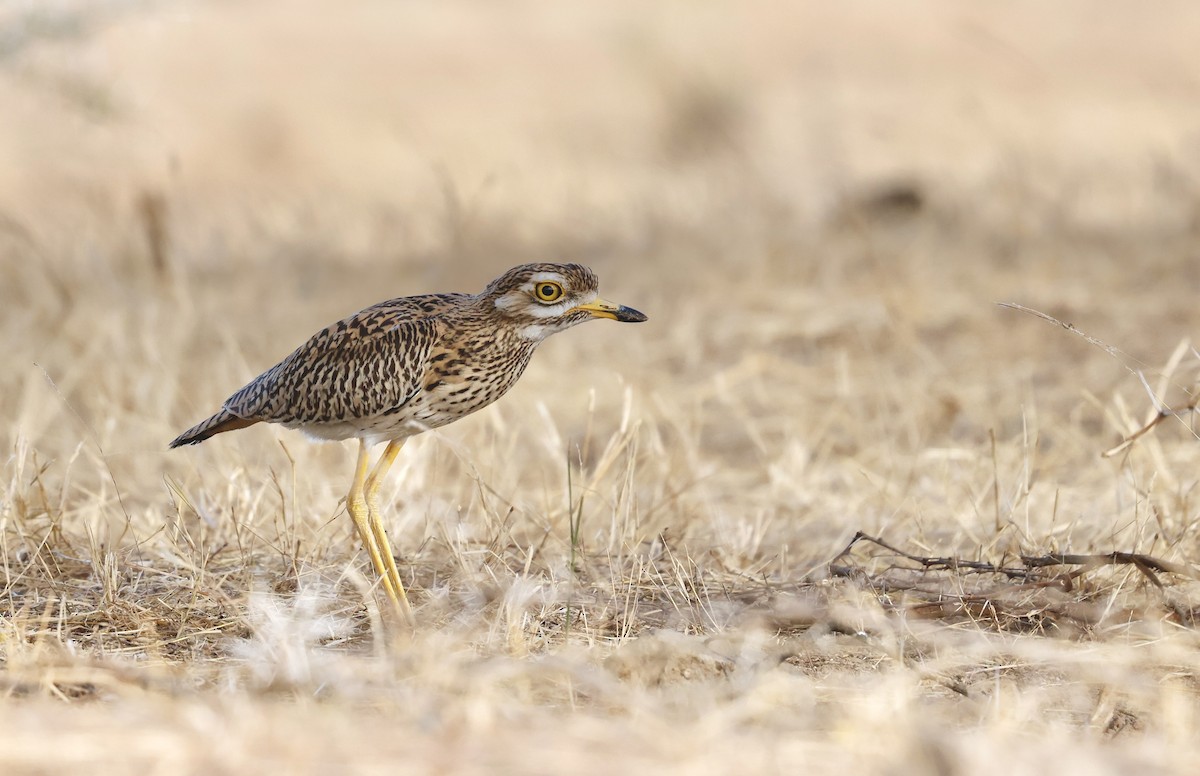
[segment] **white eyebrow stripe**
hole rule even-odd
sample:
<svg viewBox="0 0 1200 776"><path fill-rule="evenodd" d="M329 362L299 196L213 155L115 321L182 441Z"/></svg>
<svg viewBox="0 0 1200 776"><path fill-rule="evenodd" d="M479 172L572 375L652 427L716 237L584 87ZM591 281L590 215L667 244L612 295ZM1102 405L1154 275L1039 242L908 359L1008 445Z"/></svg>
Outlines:
<svg viewBox="0 0 1200 776"><path fill-rule="evenodd" d="M565 286L565 279L559 274L548 272L537 273L526 283L521 285L518 290L526 292L530 297L519 293L511 292L495 300L494 304L497 308L505 310L521 310L536 318L550 318L559 316L580 305L589 303L598 297L598 291L589 291L580 296L572 295L570 289ZM564 296L556 303L538 302L533 294L534 288L539 282L552 281L563 286Z"/></svg>

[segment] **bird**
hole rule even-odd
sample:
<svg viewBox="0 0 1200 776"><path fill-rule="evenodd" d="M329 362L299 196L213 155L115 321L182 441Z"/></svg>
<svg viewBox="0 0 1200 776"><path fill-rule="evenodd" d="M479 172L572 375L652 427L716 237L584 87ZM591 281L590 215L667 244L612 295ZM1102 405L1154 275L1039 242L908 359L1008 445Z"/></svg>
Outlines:
<svg viewBox="0 0 1200 776"><path fill-rule="evenodd" d="M294 351L232 394L217 412L173 439L170 449L200 443L216 435L262 423L276 423L319 440L358 440L357 459L345 506L388 599L411 626L415 621L380 515L378 493L387 474L408 437L452 423L495 402L519 380L537 346L549 336L597 318L643 323L648 317L637 310L599 298L597 274L580 264L532 263L513 267L496 278L481 293L437 293L395 298L375 304L318 331ZM374 465L370 466L370 448L387 443Z"/></svg>

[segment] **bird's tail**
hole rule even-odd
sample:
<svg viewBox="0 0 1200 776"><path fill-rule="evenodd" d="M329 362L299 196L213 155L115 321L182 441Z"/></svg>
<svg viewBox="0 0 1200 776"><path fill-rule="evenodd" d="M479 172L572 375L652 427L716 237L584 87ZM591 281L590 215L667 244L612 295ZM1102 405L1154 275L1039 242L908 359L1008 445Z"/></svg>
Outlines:
<svg viewBox="0 0 1200 776"><path fill-rule="evenodd" d="M174 448L191 444L197 444L217 434L242 428L255 424L259 420L242 418L223 409L202 422L182 433L170 443L169 447Z"/></svg>

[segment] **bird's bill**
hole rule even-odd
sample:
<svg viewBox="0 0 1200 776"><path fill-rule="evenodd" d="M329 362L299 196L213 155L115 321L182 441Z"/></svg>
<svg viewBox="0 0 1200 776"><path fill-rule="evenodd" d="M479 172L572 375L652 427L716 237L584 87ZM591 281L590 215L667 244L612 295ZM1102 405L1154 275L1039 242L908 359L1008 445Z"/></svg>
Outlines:
<svg viewBox="0 0 1200 776"><path fill-rule="evenodd" d="M573 309L588 311L593 317L613 319L622 322L642 322L648 320L646 315L632 308L617 304L601 299L596 299L591 302L580 305Z"/></svg>

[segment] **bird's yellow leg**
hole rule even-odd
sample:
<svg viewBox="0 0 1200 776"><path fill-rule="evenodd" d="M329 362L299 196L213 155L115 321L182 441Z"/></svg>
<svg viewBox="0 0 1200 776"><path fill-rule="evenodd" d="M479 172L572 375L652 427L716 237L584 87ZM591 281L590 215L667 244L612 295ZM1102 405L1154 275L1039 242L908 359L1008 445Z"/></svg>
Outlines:
<svg viewBox="0 0 1200 776"><path fill-rule="evenodd" d="M365 441L360 440L354 480L347 498L347 508L361 539L371 558L374 568L381 579L389 598L399 607L399 601L371 526L370 511L364 490L368 469L368 449Z"/></svg>
<svg viewBox="0 0 1200 776"><path fill-rule="evenodd" d="M406 619L412 624L413 618L411 610L380 515L378 500L378 492L391 466L404 444L405 439L390 441L365 483L365 495L370 521L376 543L380 550L391 583L398 595L395 599Z"/></svg>

